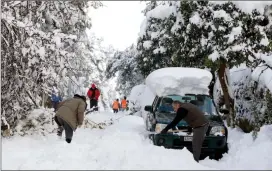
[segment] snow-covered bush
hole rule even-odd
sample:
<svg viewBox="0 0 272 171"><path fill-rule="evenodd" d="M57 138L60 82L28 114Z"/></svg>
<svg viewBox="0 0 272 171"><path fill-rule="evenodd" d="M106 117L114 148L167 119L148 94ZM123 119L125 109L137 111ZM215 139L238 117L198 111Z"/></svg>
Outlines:
<svg viewBox="0 0 272 171"><path fill-rule="evenodd" d="M57 125L54 120L55 113L50 109L46 109L40 108L42 109L36 109L31 112L25 119L20 120L15 129L14 134L17 135L22 135L20 136L36 134L46 135L50 133L56 132L57 126Z"/></svg>

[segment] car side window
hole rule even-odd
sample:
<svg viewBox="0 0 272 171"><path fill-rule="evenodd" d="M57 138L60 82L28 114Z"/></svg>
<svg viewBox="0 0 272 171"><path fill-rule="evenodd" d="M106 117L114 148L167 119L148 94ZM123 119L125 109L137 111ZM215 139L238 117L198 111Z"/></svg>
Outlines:
<svg viewBox="0 0 272 171"><path fill-rule="evenodd" d="M212 98L212 114L219 115L219 111L215 104L214 100Z"/></svg>
<svg viewBox="0 0 272 171"><path fill-rule="evenodd" d="M159 107L160 102L161 104L161 99L163 98L158 98L158 99L154 107L154 111L157 111Z"/></svg>

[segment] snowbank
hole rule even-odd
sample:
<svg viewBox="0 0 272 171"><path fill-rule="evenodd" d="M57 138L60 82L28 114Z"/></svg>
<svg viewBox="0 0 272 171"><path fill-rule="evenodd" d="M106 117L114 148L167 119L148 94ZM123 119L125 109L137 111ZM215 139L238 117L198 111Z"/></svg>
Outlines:
<svg viewBox="0 0 272 171"><path fill-rule="evenodd" d="M73 140L71 144L67 144L64 139L60 140L53 134L46 137L41 137L37 135L25 137L14 137L10 139L4 139L2 143L3 147L3 158L2 165L3 169L7 169L42 170L106 170L132 170L139 169L143 170L147 169L152 170L179 169L210 170L210 166L209 168L195 162L191 153L187 150L169 150L151 144L150 140L144 137L144 123L141 117L134 116L127 116L122 118L115 124L105 129L85 129L81 128L76 130ZM105 118L105 115L114 116L112 113L101 113L101 117Z"/></svg>
<svg viewBox="0 0 272 171"><path fill-rule="evenodd" d="M146 79L146 84L154 94L161 96L172 94L176 94L183 95L187 93L202 94L209 94L209 90L208 87L212 79L212 75L209 71L201 69L195 68L170 67L168 68L163 68L152 72Z"/></svg>
<svg viewBox="0 0 272 171"><path fill-rule="evenodd" d="M144 111L144 107L147 105L152 105L153 101L155 97L155 96L151 90L145 85L141 84L134 87L133 88L128 98L130 102L129 105L130 105L129 107L132 111L136 113L136 115L141 116L142 116L144 119L146 115L146 111Z"/></svg>
<svg viewBox="0 0 272 171"><path fill-rule="evenodd" d="M87 129L81 128L76 130L73 140L71 144L67 144L64 139L59 140L55 134L51 134L46 136L35 135L23 137L16 136L9 139L2 139L2 168L6 170L66 170L104 170L108 169L113 170L135 170L139 169L144 170L209 170L219 169L234 170L238 169L261 170L272 169L272 161L272 140L271 136L272 132L272 126L266 126L262 127L256 140L253 142L251 134L245 134L236 129L229 129L229 153L225 155L220 161L211 160L207 158L203 161L196 163L193 159L192 154L186 149L180 150L166 149L162 147L154 146L149 139L144 137L145 129L142 118L135 116L126 116L121 118L112 125L104 129ZM110 118L114 119L123 115L103 112L96 115L94 120L104 121ZM88 116L92 119L92 114Z"/></svg>
<svg viewBox="0 0 272 171"><path fill-rule="evenodd" d="M267 126L263 126L258 134L257 138L254 142L251 133L246 134L237 129L229 129L229 137L228 141L230 149L228 154L224 154L224 157L219 161L217 161L206 159L200 163L203 165L226 170L235 170L239 169L246 170L268 170L272 168L272 162L271 164L272 157L271 152L272 154L272 125Z"/></svg>

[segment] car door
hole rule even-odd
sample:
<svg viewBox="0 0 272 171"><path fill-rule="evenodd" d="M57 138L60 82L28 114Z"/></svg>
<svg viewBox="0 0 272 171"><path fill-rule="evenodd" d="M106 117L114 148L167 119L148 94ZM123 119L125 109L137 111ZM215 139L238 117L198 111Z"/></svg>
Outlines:
<svg viewBox="0 0 272 171"><path fill-rule="evenodd" d="M146 125L147 130L150 131L154 131L155 129L155 125L156 123L155 124L156 119L155 121L156 116L155 115L156 109L160 99L158 96L156 96L152 104L152 111L147 114Z"/></svg>

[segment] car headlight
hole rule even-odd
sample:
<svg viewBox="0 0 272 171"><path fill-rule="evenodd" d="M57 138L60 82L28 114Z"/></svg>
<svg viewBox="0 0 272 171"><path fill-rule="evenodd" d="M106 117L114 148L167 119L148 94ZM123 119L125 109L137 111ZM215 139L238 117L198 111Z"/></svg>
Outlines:
<svg viewBox="0 0 272 171"><path fill-rule="evenodd" d="M156 124L155 131L157 133L159 133L168 125L164 124Z"/></svg>
<svg viewBox="0 0 272 171"><path fill-rule="evenodd" d="M215 126L211 128L210 135L219 136L225 136L225 128L222 126Z"/></svg>

